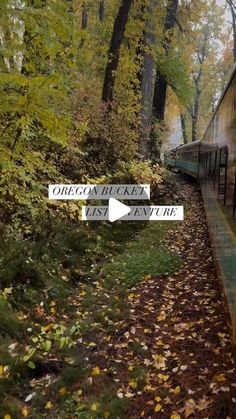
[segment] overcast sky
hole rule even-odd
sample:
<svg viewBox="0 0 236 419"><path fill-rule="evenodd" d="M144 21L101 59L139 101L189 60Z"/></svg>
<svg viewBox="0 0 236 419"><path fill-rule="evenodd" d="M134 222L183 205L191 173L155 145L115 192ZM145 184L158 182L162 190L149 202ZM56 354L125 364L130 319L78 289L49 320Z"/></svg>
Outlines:
<svg viewBox="0 0 236 419"><path fill-rule="evenodd" d="M229 7L227 4L226 0L217 0L217 3L220 5L225 7L227 5L226 11L225 14L225 20L227 25L229 25L229 21L233 20L232 19Z"/></svg>

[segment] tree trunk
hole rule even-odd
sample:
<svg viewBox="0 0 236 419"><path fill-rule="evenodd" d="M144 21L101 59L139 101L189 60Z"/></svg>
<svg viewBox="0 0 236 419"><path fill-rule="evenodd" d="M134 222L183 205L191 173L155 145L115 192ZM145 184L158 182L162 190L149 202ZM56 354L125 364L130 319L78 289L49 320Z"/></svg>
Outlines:
<svg viewBox="0 0 236 419"><path fill-rule="evenodd" d="M199 108L200 92L198 91L197 90L196 95L194 101L193 113L192 122L192 142L196 141L197 139L197 127L199 112Z"/></svg>
<svg viewBox="0 0 236 419"><path fill-rule="evenodd" d="M87 29L88 23L88 11L87 6L83 1L82 7L82 11L81 26L81 30L84 31ZM81 38L79 46L79 48L83 48L85 40L85 34L82 32Z"/></svg>
<svg viewBox="0 0 236 419"><path fill-rule="evenodd" d="M166 77L162 75L158 72L156 76L155 83L154 95L153 100L153 113L154 117L161 121L164 121L165 115L165 109L167 93L167 89L168 85Z"/></svg>
<svg viewBox="0 0 236 419"><path fill-rule="evenodd" d="M102 101L107 103L112 102L113 98L113 93L116 74L119 62L120 48L124 35L129 13L133 2L133 0L122 0L117 16L114 23L113 32L110 44L109 54L105 72L105 74L102 95Z"/></svg>
<svg viewBox="0 0 236 419"><path fill-rule="evenodd" d="M82 30L86 30L86 29L88 25L88 12L87 7L85 3L83 3L82 8L82 15L81 28Z"/></svg>
<svg viewBox="0 0 236 419"><path fill-rule="evenodd" d="M141 91L142 95L141 104L142 105L141 112L141 125L140 148L140 154L143 159L148 159L150 154L150 138L152 122L152 108L153 92L154 88L153 84L154 64L154 59L153 54L151 50L153 44L155 40L154 32L155 28L152 16L156 5L156 0L149 0L148 12L148 16L144 33L143 45L145 50L148 50L144 54L143 60L143 64L141 86Z"/></svg>
<svg viewBox="0 0 236 419"><path fill-rule="evenodd" d="M153 103L153 113L154 117L163 122L165 117L165 112L167 92L168 82L165 76L161 75L159 71L157 71L156 76L154 92ZM167 32L175 26L176 17L178 9L179 0L170 0L167 10L164 27L164 32ZM167 56L169 48L170 39L165 37L164 42L164 46Z"/></svg>
<svg viewBox="0 0 236 419"><path fill-rule="evenodd" d="M199 115L199 109L201 97L204 86L202 86L202 78L204 74L204 63L206 59L208 53L207 50L207 46L209 38L209 29L210 28L206 27L204 32L203 41L201 48L199 48L198 56L199 66L199 70L197 74L193 74L193 79L195 86L195 93L192 110L191 116L192 118L192 142L196 141L197 139L197 131Z"/></svg>
<svg viewBox="0 0 236 419"><path fill-rule="evenodd" d="M187 132L186 125L186 121L185 117L181 112L180 117L181 125L182 129L183 139L184 144L187 144L188 142Z"/></svg>
<svg viewBox="0 0 236 419"><path fill-rule="evenodd" d="M99 19L101 23L104 21L105 17L105 1L103 0L101 2L100 0L99 7Z"/></svg>

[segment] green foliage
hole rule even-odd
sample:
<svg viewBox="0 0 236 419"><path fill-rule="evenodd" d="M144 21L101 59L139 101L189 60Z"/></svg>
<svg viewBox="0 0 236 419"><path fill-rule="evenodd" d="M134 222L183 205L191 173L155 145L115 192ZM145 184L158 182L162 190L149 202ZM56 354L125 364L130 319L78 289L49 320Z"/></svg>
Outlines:
<svg viewBox="0 0 236 419"><path fill-rule="evenodd" d="M135 241L131 242L126 252L117 257L115 263L104 265L102 272L107 282L113 277L118 278L130 287L137 281L145 276L150 274L152 276L164 275L168 276L170 272L176 270L180 265L180 260L172 253L160 245L160 243L168 228L168 224L164 224L160 223L150 223L143 231ZM148 238L148 246L146 246L147 236Z"/></svg>
<svg viewBox="0 0 236 419"><path fill-rule="evenodd" d="M168 81L168 85L172 88L176 95L179 101L182 106L186 106L190 103L193 92L193 88L191 79L191 75L188 64L183 59L180 52L173 46L169 51L167 56L159 56L157 59L157 66L158 70L161 74L165 76Z"/></svg>
<svg viewBox="0 0 236 419"><path fill-rule="evenodd" d="M1 300L0 301L0 313L1 317L0 330L0 335L4 337L9 336L14 339L15 338L22 339L25 337L26 333L27 325L16 318L16 317L12 311L10 306L7 301Z"/></svg>

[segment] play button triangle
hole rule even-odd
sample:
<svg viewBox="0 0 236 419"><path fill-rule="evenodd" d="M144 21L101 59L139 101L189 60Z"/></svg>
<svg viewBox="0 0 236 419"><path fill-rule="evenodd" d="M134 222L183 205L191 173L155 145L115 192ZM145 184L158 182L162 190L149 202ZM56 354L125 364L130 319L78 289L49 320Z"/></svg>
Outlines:
<svg viewBox="0 0 236 419"><path fill-rule="evenodd" d="M110 198L109 201L109 221L112 222L113 222L121 218L126 215L131 211L130 207L122 203L114 198Z"/></svg>

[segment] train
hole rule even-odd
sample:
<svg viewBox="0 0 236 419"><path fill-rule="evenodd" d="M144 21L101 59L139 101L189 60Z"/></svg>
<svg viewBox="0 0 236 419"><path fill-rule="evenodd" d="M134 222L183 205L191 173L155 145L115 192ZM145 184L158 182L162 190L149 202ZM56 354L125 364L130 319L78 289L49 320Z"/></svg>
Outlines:
<svg viewBox="0 0 236 419"><path fill-rule="evenodd" d="M234 345L236 345L236 65L233 70L230 78L221 96L204 135L202 139L189 143L173 147L164 153L164 165L171 169L176 169L182 174L186 174L196 179L200 185L209 231L212 243L213 251L223 282L225 294L232 320L233 332L232 340Z"/></svg>

